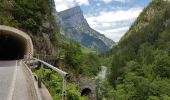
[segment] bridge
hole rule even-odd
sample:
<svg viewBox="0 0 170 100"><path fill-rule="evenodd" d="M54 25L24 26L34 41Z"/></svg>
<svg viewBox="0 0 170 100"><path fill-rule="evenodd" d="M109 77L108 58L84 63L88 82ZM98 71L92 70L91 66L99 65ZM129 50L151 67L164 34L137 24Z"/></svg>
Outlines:
<svg viewBox="0 0 170 100"><path fill-rule="evenodd" d="M63 90L62 95L62 99L65 100L66 98L66 78L68 74L65 72L57 68L42 60L33 57L33 44L31 38L24 32L15 28L7 26L1 25L0 26L0 100L52 100L52 98L50 94L44 85L41 84L41 76L40 78L39 76L37 81L34 74L30 69L30 66L27 66L32 63L37 62L41 63L41 68L47 67L51 69L62 76L63 78L63 86L61 87Z"/></svg>

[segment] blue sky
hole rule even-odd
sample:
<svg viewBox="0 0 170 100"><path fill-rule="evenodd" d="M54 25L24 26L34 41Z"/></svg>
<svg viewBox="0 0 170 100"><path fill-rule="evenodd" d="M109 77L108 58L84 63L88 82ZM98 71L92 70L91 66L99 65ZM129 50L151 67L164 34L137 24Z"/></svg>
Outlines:
<svg viewBox="0 0 170 100"><path fill-rule="evenodd" d="M92 28L98 31L103 34L107 37L117 42L119 41L122 36L126 33L132 24L142 11L152 0L55 0L56 8L57 12L62 11L68 9L77 5L79 5L80 6L87 21Z"/></svg>

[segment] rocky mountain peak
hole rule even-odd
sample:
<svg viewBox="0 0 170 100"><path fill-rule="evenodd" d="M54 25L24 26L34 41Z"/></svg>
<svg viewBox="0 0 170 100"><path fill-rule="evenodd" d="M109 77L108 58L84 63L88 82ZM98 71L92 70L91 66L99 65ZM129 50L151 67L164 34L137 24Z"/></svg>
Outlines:
<svg viewBox="0 0 170 100"><path fill-rule="evenodd" d="M77 41L78 42L84 46L88 48L95 49L95 50L103 52L103 51L107 51L112 48L112 47L115 43L110 39L107 38L103 35L90 27L87 21L84 17L83 13L80 7L81 6L78 6L71 8L57 13L56 16L56 17L60 17L57 19L61 19L60 22L63 27L64 25L64 28L67 32L64 34L66 38Z"/></svg>
<svg viewBox="0 0 170 100"><path fill-rule="evenodd" d="M72 8L59 12L59 15L63 16L63 18L68 18L66 17L73 16L78 14L82 16L83 16L83 14L80 7L81 6L77 6Z"/></svg>
<svg viewBox="0 0 170 100"><path fill-rule="evenodd" d="M89 26L86 20L83 15L83 13L80 7L81 6L78 6L71 8L67 10L59 12L58 15L63 19L66 24L72 24L72 27L77 28L79 28L85 26Z"/></svg>

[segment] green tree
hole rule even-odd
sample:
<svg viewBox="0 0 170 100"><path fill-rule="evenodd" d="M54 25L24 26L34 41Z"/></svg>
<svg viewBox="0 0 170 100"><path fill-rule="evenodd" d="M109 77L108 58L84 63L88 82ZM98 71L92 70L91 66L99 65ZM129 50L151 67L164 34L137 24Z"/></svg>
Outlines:
<svg viewBox="0 0 170 100"><path fill-rule="evenodd" d="M82 69L81 68L83 61L82 56L83 58L83 54L82 53L80 44L73 42L69 43L71 44L66 45L65 52L65 61L68 69L76 71L73 73L78 74L79 74L79 71L80 73Z"/></svg>
<svg viewBox="0 0 170 100"><path fill-rule="evenodd" d="M168 78L170 78L170 57L166 55L158 55L157 57L156 55L155 65L154 69L155 73L161 77Z"/></svg>
<svg viewBox="0 0 170 100"><path fill-rule="evenodd" d="M101 68L101 64L99 60L99 58L97 54L90 53L88 54L84 54L83 59L83 66L82 64L83 69L81 70L83 70L82 74L86 76L96 76L100 70Z"/></svg>

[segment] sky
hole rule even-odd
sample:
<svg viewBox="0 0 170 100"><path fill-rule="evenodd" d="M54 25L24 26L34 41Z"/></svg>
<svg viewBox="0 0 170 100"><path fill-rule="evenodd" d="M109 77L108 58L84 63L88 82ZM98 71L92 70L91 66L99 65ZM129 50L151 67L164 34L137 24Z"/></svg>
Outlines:
<svg viewBox="0 0 170 100"><path fill-rule="evenodd" d="M116 42L118 42L123 35L128 31L130 27L134 22L136 18L137 18L144 8L148 7L146 6L153 0L55 0L56 10L59 12L73 7L79 5L81 8L85 17L91 28L95 29L96 30L102 34Z"/></svg>

